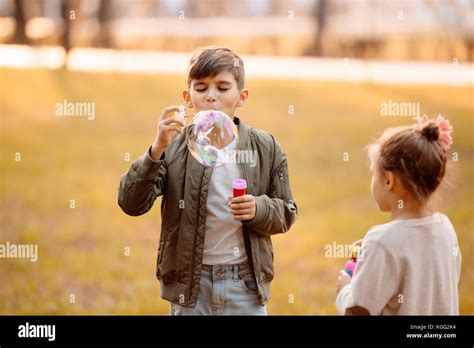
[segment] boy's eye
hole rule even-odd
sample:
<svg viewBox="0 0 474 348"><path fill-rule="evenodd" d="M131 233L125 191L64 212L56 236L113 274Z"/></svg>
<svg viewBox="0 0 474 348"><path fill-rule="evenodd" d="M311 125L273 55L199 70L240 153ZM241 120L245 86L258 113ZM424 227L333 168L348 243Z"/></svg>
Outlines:
<svg viewBox="0 0 474 348"><path fill-rule="evenodd" d="M195 90L198 92L203 92L208 88L200 88ZM229 88L217 88L221 91L225 91L229 90Z"/></svg>

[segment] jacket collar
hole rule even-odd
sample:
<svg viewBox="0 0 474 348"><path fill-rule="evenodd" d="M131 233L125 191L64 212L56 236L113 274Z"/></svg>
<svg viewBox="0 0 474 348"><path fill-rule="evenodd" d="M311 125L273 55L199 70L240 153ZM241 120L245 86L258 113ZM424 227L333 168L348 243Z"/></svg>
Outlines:
<svg viewBox="0 0 474 348"><path fill-rule="evenodd" d="M235 125L236 125L238 129L239 141L239 149L246 149L249 139L249 134L250 130L248 126L243 123L238 117L234 116L233 121Z"/></svg>

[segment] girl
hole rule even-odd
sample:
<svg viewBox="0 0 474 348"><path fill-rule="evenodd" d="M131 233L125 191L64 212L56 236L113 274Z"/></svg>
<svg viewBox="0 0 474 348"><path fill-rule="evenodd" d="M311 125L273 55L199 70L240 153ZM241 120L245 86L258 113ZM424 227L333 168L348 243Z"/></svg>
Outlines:
<svg viewBox="0 0 474 348"><path fill-rule="evenodd" d="M439 186L444 176L447 159L447 150L452 143L451 133L452 128L447 120L440 116L433 122L423 115L416 125L400 127L386 130L379 139L368 147L372 176L371 192L380 210L386 212L391 212L391 222L372 227L361 242L362 249L358 257L353 279L344 271L340 272L337 285L336 305L340 314L353 315L361 314L380 315L459 315L458 293L461 259L455 231L449 219L443 214L430 212L428 205L429 199Z"/></svg>

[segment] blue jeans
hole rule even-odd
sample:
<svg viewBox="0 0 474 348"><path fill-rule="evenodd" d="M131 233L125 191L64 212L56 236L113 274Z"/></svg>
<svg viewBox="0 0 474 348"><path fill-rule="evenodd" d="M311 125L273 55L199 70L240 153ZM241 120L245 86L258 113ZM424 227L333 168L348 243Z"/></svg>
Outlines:
<svg viewBox="0 0 474 348"><path fill-rule="evenodd" d="M194 308L184 307L171 302L171 315L266 315L266 306L261 306L258 300L256 284L250 268L246 262L239 265L203 265L200 282L200 287L196 306Z"/></svg>

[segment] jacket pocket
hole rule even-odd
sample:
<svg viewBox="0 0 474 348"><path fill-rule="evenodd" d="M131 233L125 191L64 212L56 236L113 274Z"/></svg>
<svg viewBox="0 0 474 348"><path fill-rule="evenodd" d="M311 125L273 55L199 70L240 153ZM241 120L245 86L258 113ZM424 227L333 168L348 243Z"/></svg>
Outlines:
<svg viewBox="0 0 474 348"><path fill-rule="evenodd" d="M165 244L168 238L169 234L164 231L164 232L160 241L157 256L157 264L156 273L157 277L161 277L162 269L161 264L162 266L163 253L164 255L165 249Z"/></svg>
<svg viewBox="0 0 474 348"><path fill-rule="evenodd" d="M261 271L259 281L264 282L273 279L274 275L273 262L273 251L271 239L268 237L261 238L260 250L261 260L260 258Z"/></svg>
<svg viewBox="0 0 474 348"><path fill-rule="evenodd" d="M276 171L276 182L277 190L279 198L286 200L287 200L291 199L291 195L289 189L289 183L288 172L287 163L285 162L280 165Z"/></svg>

